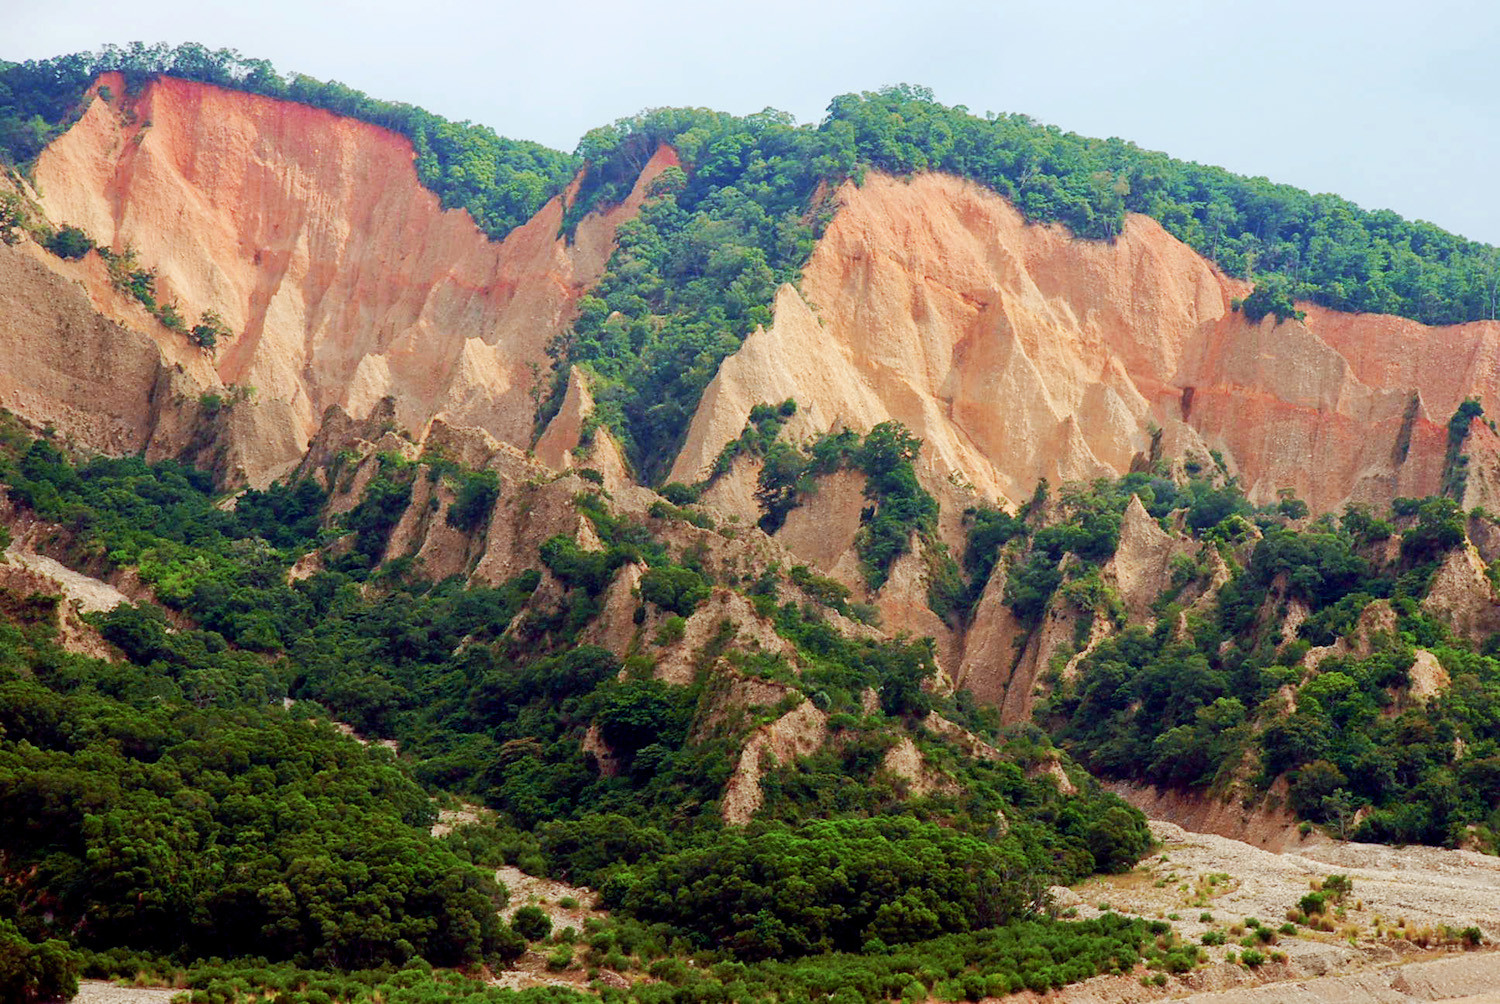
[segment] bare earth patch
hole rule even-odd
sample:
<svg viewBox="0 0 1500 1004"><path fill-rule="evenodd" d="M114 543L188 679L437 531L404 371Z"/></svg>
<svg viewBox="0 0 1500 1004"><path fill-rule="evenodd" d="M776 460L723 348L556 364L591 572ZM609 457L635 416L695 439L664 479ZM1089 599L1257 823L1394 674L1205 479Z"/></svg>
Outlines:
<svg viewBox="0 0 1500 1004"><path fill-rule="evenodd" d="M173 996L183 991L167 988L150 988L122 987L103 981L86 980L80 981L78 994L73 1000L74 1004L169 1004Z"/></svg>
<svg viewBox="0 0 1500 1004"><path fill-rule="evenodd" d="M528 874L512 866L506 866L496 870L495 878L509 890L509 902L500 914L508 921L518 908L527 905L537 905L551 919L555 932L567 926L582 932L584 920L589 917L604 918L608 914L597 906L598 898L594 890ZM576 906L561 906L564 899L574 902Z"/></svg>
<svg viewBox="0 0 1500 1004"><path fill-rule="evenodd" d="M1320 841L1280 854L1221 836L1187 831L1174 824L1152 819L1151 828L1163 847L1125 875L1096 877L1069 890L1055 890L1060 905L1087 919L1105 911L1168 920L1185 940L1196 945L1207 930L1225 931L1228 945L1207 947L1210 962L1199 970L1170 979L1165 988L1141 987L1138 974L1098 977L1046 998L1077 1004L1175 999L1212 1004L1408 1004L1416 1001L1500 1004L1500 953L1492 949L1500 937L1500 858L1459 850ZM1349 876L1354 881L1340 917L1329 916L1332 932L1298 925L1293 936L1278 933L1302 897L1331 873ZM1264 956L1283 952L1286 961L1265 963L1255 969L1227 961L1228 952L1243 953L1241 939L1251 935L1249 917L1278 932L1272 944L1255 945ZM1441 938L1444 927L1454 931L1477 926L1489 942L1485 949L1467 951Z"/></svg>

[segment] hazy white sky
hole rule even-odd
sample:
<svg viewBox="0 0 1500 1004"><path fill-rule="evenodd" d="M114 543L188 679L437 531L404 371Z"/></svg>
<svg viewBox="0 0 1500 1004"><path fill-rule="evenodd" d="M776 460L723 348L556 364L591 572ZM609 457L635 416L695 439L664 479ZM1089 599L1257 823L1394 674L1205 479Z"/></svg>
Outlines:
<svg viewBox="0 0 1500 1004"><path fill-rule="evenodd" d="M1317 0L1000 0L865 0L859 4L798 0L526 3L455 0L130 0L51 0L7 10L0 59L37 58L133 40L202 43L272 60L279 68L342 81L378 97L413 102L445 116L489 124L502 134L568 149L592 126L656 105L696 105L743 113L774 106L814 122L834 95L900 82L929 85L940 99L975 111L1020 112L1086 135L1118 136L1182 157L1350 198L1367 208L1389 208L1488 242L1500 243L1500 202L1495 175L1500 156L1500 4L1484 0L1321 2Z"/></svg>

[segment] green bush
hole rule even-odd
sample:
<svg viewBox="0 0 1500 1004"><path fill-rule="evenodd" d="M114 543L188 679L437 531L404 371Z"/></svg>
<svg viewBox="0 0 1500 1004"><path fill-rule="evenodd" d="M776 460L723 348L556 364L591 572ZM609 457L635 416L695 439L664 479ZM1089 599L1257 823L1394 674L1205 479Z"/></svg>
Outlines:
<svg viewBox="0 0 1500 1004"><path fill-rule="evenodd" d="M34 943L23 936L12 921L0 918L0 999L17 1004L71 999L77 992L80 956L63 941L55 939Z"/></svg>
<svg viewBox="0 0 1500 1004"><path fill-rule="evenodd" d="M696 606L710 595L711 587L703 576L689 568L678 566L650 568L642 575L639 586L642 599L681 616L690 616Z"/></svg>
<svg viewBox="0 0 1500 1004"><path fill-rule="evenodd" d="M474 532L488 519L499 497L499 486L498 475L492 470L464 471L460 478L454 501L446 514L446 523L465 532Z"/></svg>
<svg viewBox="0 0 1500 1004"><path fill-rule="evenodd" d="M511 919L511 929L530 942L545 940L552 932L552 922L545 912L536 906L528 905L517 909Z"/></svg>

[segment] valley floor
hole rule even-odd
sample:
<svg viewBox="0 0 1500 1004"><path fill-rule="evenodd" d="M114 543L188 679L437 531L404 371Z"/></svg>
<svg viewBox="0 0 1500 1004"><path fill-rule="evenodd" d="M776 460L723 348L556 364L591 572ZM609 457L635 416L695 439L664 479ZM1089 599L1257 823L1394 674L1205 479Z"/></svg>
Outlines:
<svg viewBox="0 0 1500 1004"><path fill-rule="evenodd" d="M1500 939L1500 859L1472 852L1418 846L1405 848L1310 839L1307 846L1277 854L1227 837L1188 831L1173 823L1153 819L1151 827L1162 849L1129 874L1096 878L1068 890L1057 890L1060 905L1088 918L1108 910L1166 920L1187 940L1197 943L1208 930L1229 930L1229 946L1209 948L1212 962L1197 971L1171 979L1165 988L1143 987L1136 976L1098 977L1043 998L1026 992L1007 999L1012 1002L1053 1001L1069 1004L1137 1004L1148 1001L1181 1000L1204 1004L1500 1004L1500 951L1439 948L1440 929L1479 926L1491 944ZM1262 949L1286 953L1286 962L1267 962L1254 971L1224 959L1228 950L1242 951L1235 928L1252 916L1277 929L1311 884L1331 874L1349 875L1355 885L1333 933L1303 927ZM516 892L512 903L537 902L556 914L563 896L589 901L589 892L506 870L502 877ZM175 991L119 987L88 980L81 984L77 1004L167 1004ZM516 988L544 985L583 986L581 981L545 971L539 956L502 977L499 984ZM554 923L579 923L587 907L554 915Z"/></svg>
<svg viewBox="0 0 1500 1004"><path fill-rule="evenodd" d="M1208 930L1228 931L1228 946L1209 948L1211 963L1160 988L1142 988L1135 977L1101 977L1070 988L1051 998L1077 1004L1177 999L1220 1004L1297 1004L1308 1002L1351 1004L1404 1004L1414 1001L1462 1001L1466 1004L1500 1004L1500 952L1442 947L1442 929L1480 928L1491 946L1500 938L1500 859L1475 852L1418 846L1401 848L1309 838L1307 846L1276 853L1222 836L1188 831L1173 823L1155 820L1150 823L1162 849L1129 874L1096 878L1059 894L1060 905L1073 907L1081 918L1099 915L1104 905L1117 912L1169 920L1184 939L1197 943ZM1252 917L1277 930L1312 884L1332 874L1344 874L1354 881L1342 918L1332 919L1333 931L1316 931L1299 925L1295 936L1278 935L1275 944L1257 946L1262 953L1284 952L1286 962L1266 962L1256 971L1225 961L1227 951L1243 952L1239 940L1250 933L1244 920Z"/></svg>
<svg viewBox="0 0 1500 1004"><path fill-rule="evenodd" d="M79 982L79 993L73 1000L75 1004L168 1004L175 995L182 991L158 988L120 987L104 981L85 980Z"/></svg>

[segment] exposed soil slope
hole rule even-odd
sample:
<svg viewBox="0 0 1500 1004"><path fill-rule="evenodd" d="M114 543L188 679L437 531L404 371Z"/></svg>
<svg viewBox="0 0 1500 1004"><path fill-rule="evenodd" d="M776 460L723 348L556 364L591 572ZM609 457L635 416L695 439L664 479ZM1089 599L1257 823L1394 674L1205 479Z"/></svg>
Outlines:
<svg viewBox="0 0 1500 1004"><path fill-rule="evenodd" d="M94 100L78 123L44 152L35 169L38 189L51 222L79 225L102 243L137 248L141 264L158 269L160 299L178 301L190 324L204 308L217 310L235 334L213 361L219 380L256 388L252 426L236 437L245 447L238 466L251 481L263 481L297 460L329 404L363 417L384 395L395 398L397 423L418 432L439 412L512 443L530 443L536 366L546 367L545 344L568 323L575 298L599 276L612 251L614 227L636 209L652 176L676 158L669 149L660 150L625 203L582 221L572 243L559 237L565 197L558 197L500 244L489 242L464 211L446 211L416 177L410 143L392 132L309 107L166 77L147 85L138 96L127 97L121 81L106 76L114 100ZM108 313L117 299L101 281L88 285L97 306ZM153 325L153 337L183 343L183 337Z"/></svg>
<svg viewBox="0 0 1500 1004"><path fill-rule="evenodd" d="M870 173L862 186L845 185L841 207L805 270L800 293L788 285L779 292L773 327L751 336L708 388L672 475L687 482L702 474L725 442L739 434L751 405L795 397L800 409L787 430L795 439L842 425L863 429L895 417L924 439L928 484L967 480L991 497L1025 498L1039 477L1062 480L1120 475L1153 450L1153 429L1162 430L1157 449L1167 457L1221 450L1256 502L1274 499L1278 488L1292 488L1316 510L1338 508L1345 500L1431 494L1439 490L1447 419L1466 394L1491 399L1500 388L1500 323L1482 322L1437 329L1382 315L1346 315L1309 307L1306 321L1248 323L1229 301L1248 292L1146 217L1133 216L1115 243L1074 240L1059 226L1028 226L1008 201L972 183L936 174L901 180Z"/></svg>

